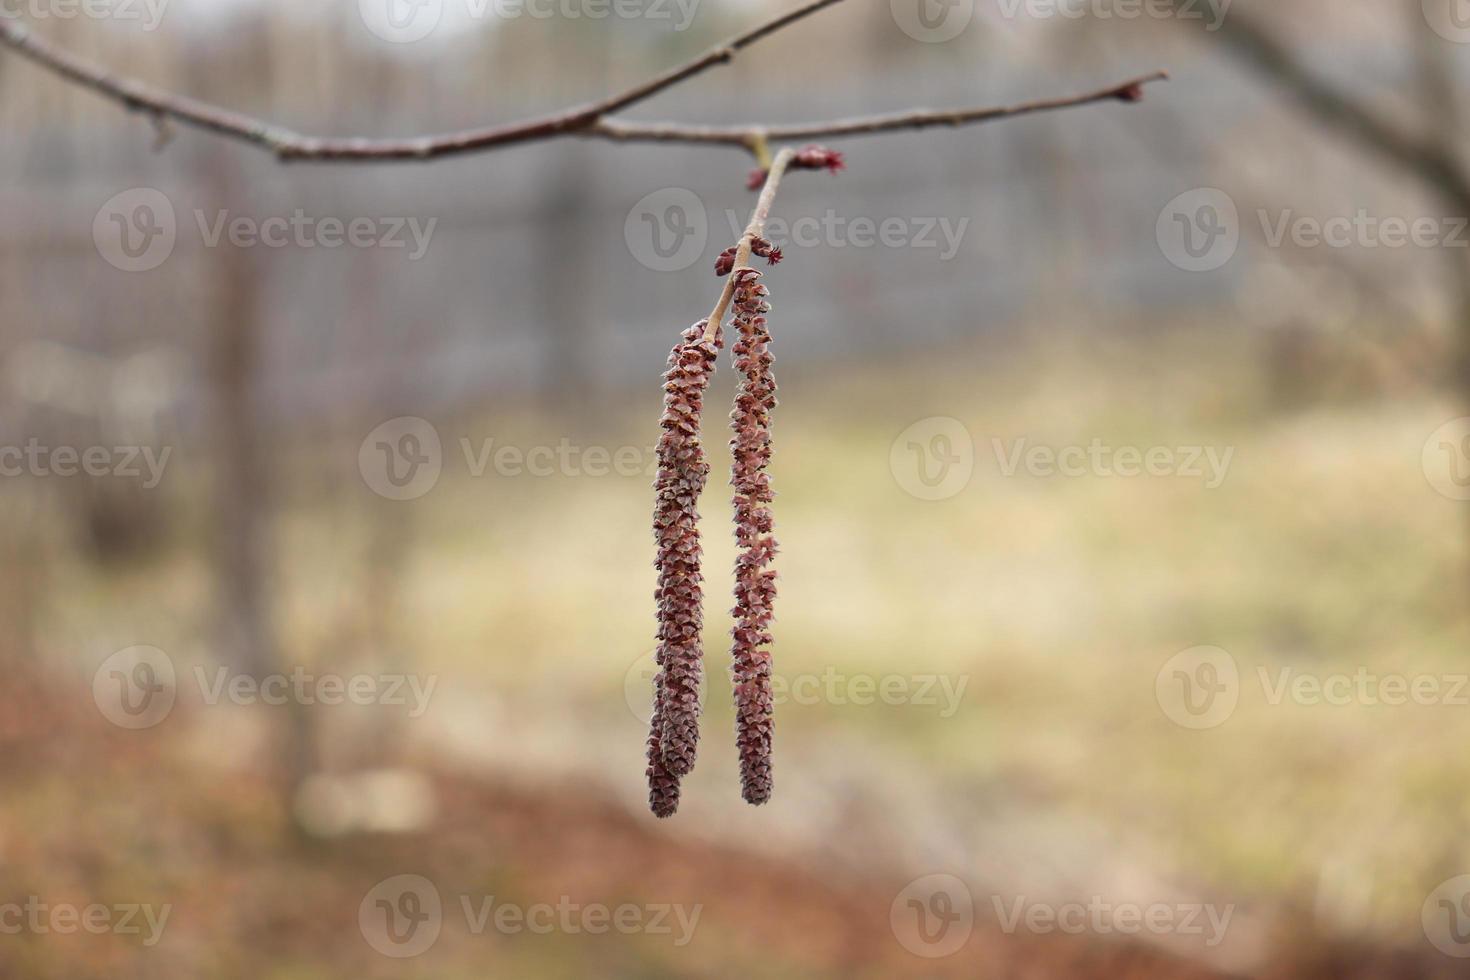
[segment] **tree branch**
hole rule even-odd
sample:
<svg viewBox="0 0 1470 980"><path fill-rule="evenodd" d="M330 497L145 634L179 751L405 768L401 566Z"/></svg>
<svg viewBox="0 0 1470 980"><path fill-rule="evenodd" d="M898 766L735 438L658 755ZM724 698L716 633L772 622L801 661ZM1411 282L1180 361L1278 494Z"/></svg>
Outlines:
<svg viewBox="0 0 1470 980"><path fill-rule="evenodd" d="M761 237L782 178L796 153L793 148L787 147L778 152L769 166L765 181L750 220L738 244L731 272L726 278L720 295L708 319L704 335L706 341L712 341L722 322L735 288L735 271L749 266L752 246L755 239Z"/></svg>
<svg viewBox="0 0 1470 980"><path fill-rule="evenodd" d="M134 79L114 77L107 71L43 40L16 23L0 20L0 42L49 70L124 105L127 109L145 111L264 147L283 159L363 159L386 160L423 159L552 137L587 128L609 114L631 107L712 67L730 62L738 51L806 17L843 0L809 0L805 4L730 39L689 62L603 100L531 120L437 136L395 140L329 139L304 136L216 106L159 90Z"/></svg>
<svg viewBox="0 0 1470 980"><path fill-rule="evenodd" d="M997 108L970 108L940 111L924 110L847 120L780 126L703 127L666 123L625 123L607 118L720 64L728 63L738 51L804 18L843 0L811 0L803 5L732 38L695 59L629 89L596 102L520 122L444 134L401 139L329 138L306 136L218 106L158 89L135 79L119 77L40 38L15 22L0 20L0 43L57 75L122 104L127 110L147 112L157 125L171 120L263 148L284 160L378 162L430 159L567 136L634 142L681 143L733 146L759 153L766 137L792 140L872 134L907 129L965 125L1108 100L1138 101L1144 84L1167 76L1162 71L1088 94Z"/></svg>
<svg viewBox="0 0 1470 980"><path fill-rule="evenodd" d="M623 141L648 142L707 142L748 146L754 137L788 141L819 140L941 127L953 128L1023 115L1052 111L1106 101L1136 102L1141 99L1143 85L1170 77L1162 70L1098 90L1071 96L1027 102L1001 107L971 107L947 110L914 109L896 113L822 122L813 122L768 126L749 124L726 127L695 127L676 124L628 124L609 119L600 120L583 135Z"/></svg>

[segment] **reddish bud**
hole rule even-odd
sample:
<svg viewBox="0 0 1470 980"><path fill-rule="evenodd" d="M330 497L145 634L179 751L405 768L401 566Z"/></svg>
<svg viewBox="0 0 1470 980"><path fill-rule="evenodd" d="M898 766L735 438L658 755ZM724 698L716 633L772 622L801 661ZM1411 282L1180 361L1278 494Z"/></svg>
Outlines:
<svg viewBox="0 0 1470 980"><path fill-rule="evenodd" d="M795 169L826 169L835 174L845 168L845 162L842 153L815 144L811 144L798 150L790 165Z"/></svg>
<svg viewBox="0 0 1470 980"><path fill-rule="evenodd" d="M737 248L732 246L723 251L717 258L715 265L715 272L717 276L722 278L729 275L733 268L735 257L737 252Z"/></svg>

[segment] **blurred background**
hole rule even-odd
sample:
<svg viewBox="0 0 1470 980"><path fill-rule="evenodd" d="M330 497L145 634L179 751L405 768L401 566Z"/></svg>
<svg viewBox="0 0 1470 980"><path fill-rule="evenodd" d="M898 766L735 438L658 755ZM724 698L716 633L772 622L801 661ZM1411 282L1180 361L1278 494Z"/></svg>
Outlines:
<svg viewBox="0 0 1470 980"><path fill-rule="evenodd" d="M714 256L736 240L754 201L737 151L561 140L419 165L282 165L255 148L149 122L0 50L0 534L10 555L0 582L0 966L23 978L891 977L1453 977L1470 957L1469 737L1470 183L1458 96L1470 74L1470 7L1463 1L854 0L804 21L628 114L635 120L774 123L1072 95L1167 67L1146 98L961 129L843 140L847 171L790 175L768 230L787 258L768 273L780 393L773 470L779 575L775 800L756 810L739 801L728 674L728 359L715 377L705 422L713 473L704 501L708 692L700 760L672 820L648 814L643 769L653 650L652 455L668 348L715 300ZM109 69L314 135L409 136L528 117L624 88L794 4L687 0L420 3L24 0L2 15Z"/></svg>

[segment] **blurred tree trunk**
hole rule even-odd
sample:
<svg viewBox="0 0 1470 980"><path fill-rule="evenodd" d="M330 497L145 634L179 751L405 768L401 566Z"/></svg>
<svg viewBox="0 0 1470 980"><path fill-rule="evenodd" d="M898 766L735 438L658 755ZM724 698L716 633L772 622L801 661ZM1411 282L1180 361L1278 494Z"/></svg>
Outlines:
<svg viewBox="0 0 1470 980"><path fill-rule="evenodd" d="M263 283L258 261L253 251L224 247L210 254L216 289L207 358L211 404L210 429L214 458L213 513L215 517L213 551L219 586L222 656L236 669L259 679L276 669L277 658L273 642L266 583L269 554L269 480L266 470L268 463L257 421L256 387L259 372L261 324L257 305ZM207 181L213 207L239 213L238 201L232 199L227 177L222 172L221 153L209 160Z"/></svg>
<svg viewBox="0 0 1470 980"><path fill-rule="evenodd" d="M1459 130L1451 57L1452 43L1435 35L1423 18L1420 3L1409 4L1414 39L1421 97L1426 97L1423 123L1416 129L1406 129L1393 118L1309 69L1264 17L1234 7L1222 18L1218 32L1202 36L1222 42L1226 52L1268 81L1320 123L1417 178L1426 191L1440 201L1452 216L1470 218L1470 170L1461 159L1458 141ZM1470 274L1470 260L1457 249L1443 248L1453 269L1455 298L1460 310L1449 377L1466 411L1470 414Z"/></svg>
<svg viewBox="0 0 1470 980"><path fill-rule="evenodd" d="M1423 106L1425 138L1442 158L1457 165L1465 172L1459 156L1458 136L1461 131L1462 113L1457 91L1453 55L1456 46L1425 28L1419 4L1410 4L1408 13L1415 42L1416 65ZM1452 296L1456 305L1460 327L1455 361L1456 381L1465 410L1470 414L1470 249L1444 248L1443 252ZM1445 207L1463 217L1470 217L1470 201L1466 199L1463 179L1458 187L1454 181L1435 188Z"/></svg>
<svg viewBox="0 0 1470 980"><path fill-rule="evenodd" d="M535 233L538 239L542 270L565 270L565 274L543 273L538 282L542 369L539 381L540 393L550 411L580 416L594 402L597 373L594 363L594 339L592 335L594 284L589 281L598 270L586 224L595 202L590 188L595 177L584 145L575 143L557 148L555 168L538 211L541 219Z"/></svg>
<svg viewBox="0 0 1470 980"><path fill-rule="evenodd" d="M211 410L209 429L214 456L212 497L213 547L222 660L235 672L260 680L282 670L270 588L273 562L273 459L262 417L263 342L268 320L262 301L267 279L259 249L221 247L211 254L216 289L207 358ZM284 808L289 813L296 788L313 771L313 734L308 705L288 701L284 724L273 733L279 751L272 750ZM226 209L231 214L250 213L242 204L238 171L226 146L206 157L206 177L211 209Z"/></svg>
<svg viewBox="0 0 1470 980"><path fill-rule="evenodd" d="M272 610L273 522L273 458L263 420L264 341L269 318L263 299L268 280L265 256L261 248L236 248L224 241L205 252L212 286L205 357L209 409L207 430L213 455L211 498L211 559L216 588L218 656L233 672L260 678L282 671L280 643ZM233 50L235 64L222 67L217 52L203 52L189 60L185 73L192 91L204 98L228 99L231 78L252 78L268 89L275 72L267 20L250 14L235 25L242 40ZM292 700L272 728L269 765L278 784L282 809L290 814L296 787L312 769L314 739L307 707ZM254 214L240 162L246 150L213 141L200 156L198 173L205 191L204 207L209 211L227 210L230 215ZM181 208L179 221L194 220Z"/></svg>

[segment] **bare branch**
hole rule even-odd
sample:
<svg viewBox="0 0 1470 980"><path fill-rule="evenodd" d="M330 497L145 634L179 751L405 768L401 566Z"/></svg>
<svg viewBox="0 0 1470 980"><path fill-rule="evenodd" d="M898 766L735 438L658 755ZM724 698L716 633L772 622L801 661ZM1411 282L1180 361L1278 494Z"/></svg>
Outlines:
<svg viewBox="0 0 1470 980"><path fill-rule="evenodd" d="M772 140L796 141L872 135L897 131L966 126L1005 118L1070 108L1105 101L1135 102L1141 98L1143 85L1169 78L1168 73L1162 70L1099 90L1072 96L1035 101L1000 107L976 107L945 110L911 110L890 114L831 121L766 126L754 124L726 127L694 127L676 124L629 124L609 119L600 120L583 135L633 142L707 142L747 146L757 135Z"/></svg>
<svg viewBox="0 0 1470 980"><path fill-rule="evenodd" d="M48 70L133 110L146 112L157 124L171 120L264 148L283 160L381 162L430 159L567 136L576 136L622 142L689 143L738 147L759 155L766 137L791 140L871 134L899 130L962 125L1109 100L1137 101L1144 84L1167 76L1162 71L1085 95L996 108L971 108L939 111L919 110L885 116L781 126L702 127L667 123L635 124L605 118L723 63L728 63L738 51L804 18L843 0L811 0L803 5L739 35L687 63L603 100L529 120L447 134L398 139L330 138L306 136L218 106L160 90L135 79L120 77L45 41L14 22L0 20L0 43Z"/></svg>
<svg viewBox="0 0 1470 980"><path fill-rule="evenodd" d="M714 66L730 62L737 52L785 27L842 0L811 0L803 5L732 38L691 61L604 100L526 121L443 135L405 139L316 138L304 136L210 104L159 90L135 79L115 77L105 70L35 36L21 25L0 19L0 43L59 75L118 102L131 110L142 110L266 148L283 159L344 160L349 159L398 160L431 158L558 136L589 127L603 117L643 101Z"/></svg>
<svg viewBox="0 0 1470 980"><path fill-rule="evenodd" d="M765 181L751 218L738 244L731 273L726 277L721 293L707 321L705 340L712 341L719 328L734 292L735 280L734 271L749 266L752 244L756 238L761 237L782 178L796 153L793 148L787 147L779 151L771 162Z"/></svg>

